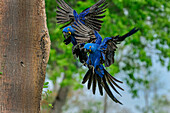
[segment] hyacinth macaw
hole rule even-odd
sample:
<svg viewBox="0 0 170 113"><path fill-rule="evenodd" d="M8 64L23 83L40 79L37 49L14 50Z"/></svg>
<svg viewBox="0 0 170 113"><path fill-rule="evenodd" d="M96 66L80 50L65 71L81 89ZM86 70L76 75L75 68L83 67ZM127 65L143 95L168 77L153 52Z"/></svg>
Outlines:
<svg viewBox="0 0 170 113"><path fill-rule="evenodd" d="M70 26L76 23L75 22L79 21L80 22L91 29L96 31L100 31L101 27L101 23L102 25L103 21L99 20L105 17L105 15L100 15L102 14L107 10L105 10L107 7L107 3L104 2L107 0L99 0L97 3L90 7L86 9L79 14L67 4L66 4L64 0L56 0L59 6L57 8L57 12L56 10L57 16L57 23L63 24L67 24L60 28L64 28L63 31L63 35L64 33L65 41L64 39L65 44L69 44L71 41L73 45L75 45L77 44L77 40L80 40L76 38L74 31L76 31ZM85 38L87 39L82 39L81 42L81 44L83 40L83 42L87 42L91 39Z"/></svg>
<svg viewBox="0 0 170 113"><path fill-rule="evenodd" d="M66 3L65 2L64 0L56 0L59 6L57 8L57 12L56 10L57 16L57 23L63 24L67 24L60 28L63 28L63 34L65 38L64 42L66 45L70 43L70 41L73 45L72 52L73 50L73 55L79 57L81 63L87 60L87 55L79 48L84 46L83 42L84 43L87 43L94 42L95 39L99 37L90 37L82 38L78 37L75 35L75 31L72 27L71 25L75 24L75 22L80 22L83 24L96 32L100 31L101 27L101 23L102 25L103 21L99 20L105 17L105 15L101 15L107 10L105 10L107 6L107 3L104 2L107 0L100 0L92 6L84 10L79 14ZM78 46L76 45L79 44Z"/></svg>
<svg viewBox="0 0 170 113"><path fill-rule="evenodd" d="M108 73L105 69L103 65L104 63L105 65L105 67L109 67L110 65L114 63L114 55L117 47L116 44L118 44L126 38L130 36L138 31L139 30L135 28L126 34L122 36L108 37L104 38L104 40L103 41L98 39L95 43L89 43L85 44L84 49L85 52L86 50L89 54L88 58L85 64L89 67L89 69L85 75L83 79L83 84L87 82L88 80L88 89L90 89L92 82L93 84L93 94L95 94L96 86L96 82L98 82L98 84L99 90L101 95L103 95L102 87L103 87L112 100L118 103L123 104L119 101L118 101L112 93L108 85L108 84L112 87L114 91L120 95L120 94L116 89L114 86L114 85L118 87L119 89L123 90L121 87L116 84L116 82L122 83L122 82L118 80ZM79 37L91 37L96 36L95 32L81 23L79 22L77 22L73 27L75 30L76 35Z"/></svg>

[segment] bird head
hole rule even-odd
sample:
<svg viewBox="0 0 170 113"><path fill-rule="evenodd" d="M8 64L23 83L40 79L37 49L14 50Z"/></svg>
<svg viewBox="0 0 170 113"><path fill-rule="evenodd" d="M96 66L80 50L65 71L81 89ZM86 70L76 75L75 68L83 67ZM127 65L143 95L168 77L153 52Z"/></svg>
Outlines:
<svg viewBox="0 0 170 113"><path fill-rule="evenodd" d="M63 34L65 39L64 41L66 45L70 43L71 41L72 36L74 36L74 33L75 31L71 26L67 26L69 27L65 27L63 30Z"/></svg>
<svg viewBox="0 0 170 113"><path fill-rule="evenodd" d="M86 52L92 53L95 52L98 46L98 44L91 43L87 43L86 45L85 43L84 50Z"/></svg>

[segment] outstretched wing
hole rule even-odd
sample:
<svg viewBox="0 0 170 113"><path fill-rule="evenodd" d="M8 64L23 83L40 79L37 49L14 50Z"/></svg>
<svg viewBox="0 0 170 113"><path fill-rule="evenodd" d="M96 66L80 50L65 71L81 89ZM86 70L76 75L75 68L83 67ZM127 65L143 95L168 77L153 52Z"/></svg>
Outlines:
<svg viewBox="0 0 170 113"><path fill-rule="evenodd" d="M60 28L63 28L70 25L74 23L74 14L73 14L75 10L73 9L66 3L65 2L64 0L56 0L56 2L57 2L59 6L57 6L57 12L56 10L57 15L56 20L57 18L57 23L63 24L67 23L67 24Z"/></svg>
<svg viewBox="0 0 170 113"><path fill-rule="evenodd" d="M117 48L117 46L115 46L121 42L121 41L126 40L124 39L132 35L138 31L139 30L135 28L133 29L129 32L126 34L122 36L119 36L119 35L115 37L108 37L104 39L100 46L100 50L102 51L102 57L103 55L102 59L102 63L106 64L105 65L105 67L109 67L110 65L114 63L114 55Z"/></svg>
<svg viewBox="0 0 170 113"><path fill-rule="evenodd" d="M117 91L116 87L124 91L125 90L121 88L116 82L120 83L124 83L111 76L104 68L104 76L102 78L98 75L95 72L94 74L92 69L89 69L85 75L82 82L84 85L87 81L88 82L87 85L88 89L90 89L92 85L92 90L94 95L96 91L96 87L98 83L98 85L99 91L102 96L103 94L103 88L109 96L113 101L117 103L122 104L120 101L118 101L111 91L109 86L111 86L114 91L121 96L121 94Z"/></svg>
<svg viewBox="0 0 170 113"><path fill-rule="evenodd" d="M73 29L75 29L75 32L74 32L76 36L75 37L78 44L83 43L87 43L85 42L89 43L94 42L96 39L95 33L97 33L95 31L89 28L82 23L78 20L79 21L74 23L76 24L72 25Z"/></svg>
<svg viewBox="0 0 170 113"><path fill-rule="evenodd" d="M79 17L80 21L88 27L94 30L99 31L100 31L101 27L101 24L104 22L98 19L101 19L105 17L105 15L101 15L107 10L105 10L107 7L107 3L104 2L107 0L99 0L97 3L81 12L79 15Z"/></svg>
<svg viewBox="0 0 170 113"><path fill-rule="evenodd" d="M102 23L104 22L100 20L98 20L103 18L106 16L102 15L106 10L105 10L107 6L107 3L104 2L107 0L99 0L97 3L81 12L79 16L76 11L69 6L64 0L56 0L56 1L58 4L56 14L57 12L57 23L63 24L68 23L62 27L60 28L63 28L73 24L76 21L80 20L81 23L85 24L85 25L93 30L100 31L101 27L101 23Z"/></svg>

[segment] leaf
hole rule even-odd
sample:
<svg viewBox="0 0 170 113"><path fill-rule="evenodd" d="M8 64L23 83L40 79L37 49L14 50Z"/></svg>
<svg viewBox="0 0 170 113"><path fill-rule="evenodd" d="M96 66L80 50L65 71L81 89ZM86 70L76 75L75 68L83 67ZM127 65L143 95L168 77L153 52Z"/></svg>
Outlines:
<svg viewBox="0 0 170 113"><path fill-rule="evenodd" d="M49 84L49 82L45 82L44 84L45 86Z"/></svg>
<svg viewBox="0 0 170 113"><path fill-rule="evenodd" d="M170 70L170 60L167 68L168 70L169 72Z"/></svg>
<svg viewBox="0 0 170 113"><path fill-rule="evenodd" d="M43 88L48 88L48 86L43 86Z"/></svg>
<svg viewBox="0 0 170 113"><path fill-rule="evenodd" d="M47 93L50 94L53 92L49 90L48 91L47 89Z"/></svg>
<svg viewBox="0 0 170 113"><path fill-rule="evenodd" d="M52 104L48 104L49 106L49 107L53 108Z"/></svg>

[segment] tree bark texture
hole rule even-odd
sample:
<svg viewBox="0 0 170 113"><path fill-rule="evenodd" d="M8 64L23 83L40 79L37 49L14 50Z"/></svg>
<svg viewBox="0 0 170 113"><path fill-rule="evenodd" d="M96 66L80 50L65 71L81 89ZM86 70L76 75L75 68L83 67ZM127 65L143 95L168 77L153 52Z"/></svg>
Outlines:
<svg viewBox="0 0 170 113"><path fill-rule="evenodd" d="M46 72L46 66L49 58L50 44L50 40L46 24L45 4L45 0L0 0L0 72L3 72L0 79L0 113L40 113L40 103L42 90Z"/></svg>

